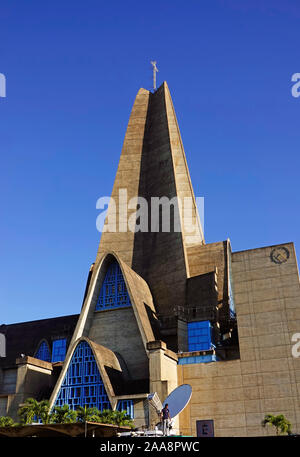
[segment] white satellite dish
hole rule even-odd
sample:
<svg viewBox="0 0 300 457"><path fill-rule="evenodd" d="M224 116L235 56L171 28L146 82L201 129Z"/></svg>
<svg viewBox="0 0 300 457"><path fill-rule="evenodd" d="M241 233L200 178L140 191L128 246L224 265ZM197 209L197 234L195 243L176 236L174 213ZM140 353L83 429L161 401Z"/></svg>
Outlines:
<svg viewBox="0 0 300 457"><path fill-rule="evenodd" d="M163 403L163 408L167 403L171 418L175 417L186 407L189 402L191 398L192 392L192 387L188 384L182 384L172 391L168 396Z"/></svg>

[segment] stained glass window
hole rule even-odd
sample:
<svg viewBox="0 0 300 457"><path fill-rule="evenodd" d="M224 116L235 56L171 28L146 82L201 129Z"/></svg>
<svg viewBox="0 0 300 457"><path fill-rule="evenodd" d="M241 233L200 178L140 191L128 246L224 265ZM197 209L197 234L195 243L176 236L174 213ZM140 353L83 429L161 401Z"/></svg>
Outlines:
<svg viewBox="0 0 300 457"><path fill-rule="evenodd" d="M102 411L105 409L112 409L100 374L92 350L87 342L83 341L76 347L63 382L56 400L55 406L62 406L67 403L71 409L75 409L80 406L95 407Z"/></svg>
<svg viewBox="0 0 300 457"><path fill-rule="evenodd" d="M52 362L57 362L64 361L66 353L66 339L57 339L59 340L54 340L52 344Z"/></svg>
<svg viewBox="0 0 300 457"><path fill-rule="evenodd" d="M126 286L119 264L115 260L108 268L105 278L102 285L97 303L95 309L99 311L109 309L127 307L131 305L130 298Z"/></svg>
<svg viewBox="0 0 300 457"><path fill-rule="evenodd" d="M47 345L46 341L42 341L35 355L35 358L39 359L44 361L51 362L51 356L48 344Z"/></svg>
<svg viewBox="0 0 300 457"><path fill-rule="evenodd" d="M134 407L133 400L119 400L117 406L117 410L120 411L125 411L129 417L130 416L133 420L134 416Z"/></svg>

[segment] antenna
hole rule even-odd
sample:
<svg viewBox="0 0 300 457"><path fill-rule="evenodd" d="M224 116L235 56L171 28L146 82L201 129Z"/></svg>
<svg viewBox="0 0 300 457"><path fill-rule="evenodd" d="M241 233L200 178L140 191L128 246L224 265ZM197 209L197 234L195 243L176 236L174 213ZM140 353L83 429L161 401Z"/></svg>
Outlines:
<svg viewBox="0 0 300 457"><path fill-rule="evenodd" d="M155 392L153 393L148 395L148 399L149 403L154 409L157 413L159 415L162 409L162 404L160 399L157 393Z"/></svg>
<svg viewBox="0 0 300 457"><path fill-rule="evenodd" d="M148 399L149 403L154 409L159 415L163 407L168 403L171 417L172 418L176 417L182 410L186 407L190 400L192 395L192 387L188 384L182 384L173 390L167 397L162 404L160 399L157 393L155 392L148 395Z"/></svg>
<svg viewBox="0 0 300 457"><path fill-rule="evenodd" d="M153 89L156 90L156 72L158 72L158 70L156 64L158 62L154 61L151 61L151 65L153 66Z"/></svg>
<svg viewBox="0 0 300 457"><path fill-rule="evenodd" d="M169 405L169 409L171 418L175 417L186 407L190 400L192 395L192 387L188 384L182 384L173 390L163 402L163 407L167 404Z"/></svg>

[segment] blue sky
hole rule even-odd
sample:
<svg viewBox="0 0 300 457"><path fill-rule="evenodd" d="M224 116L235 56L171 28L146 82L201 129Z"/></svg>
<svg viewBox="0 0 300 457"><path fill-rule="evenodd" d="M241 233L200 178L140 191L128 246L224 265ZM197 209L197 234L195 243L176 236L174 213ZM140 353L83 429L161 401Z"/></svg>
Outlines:
<svg viewBox="0 0 300 457"><path fill-rule="evenodd" d="M277 1L165 0L147 2L135 1L78 1L55 0L51 2L2 0L0 13L0 70L7 78L7 98L0 98L1 210L0 239L0 323L10 323L76 313L80 311L88 270L95 258L100 235L96 228L96 199L111 193L129 115L136 93L140 87L151 88L151 59L158 62L158 85L167 80L173 98L196 196L205 196L205 236L208 243L230 238L234 251L293 241L300 251L299 202L300 98L291 97L291 75L300 70L299 35L300 6L297 0Z"/></svg>

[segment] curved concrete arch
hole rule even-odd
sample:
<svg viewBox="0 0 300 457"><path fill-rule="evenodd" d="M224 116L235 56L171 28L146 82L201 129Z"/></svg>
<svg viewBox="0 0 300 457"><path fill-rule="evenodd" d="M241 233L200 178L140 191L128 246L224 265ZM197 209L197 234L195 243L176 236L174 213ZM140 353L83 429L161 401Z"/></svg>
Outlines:
<svg viewBox="0 0 300 457"><path fill-rule="evenodd" d="M47 345L50 355L50 360L52 357L52 351L50 346L46 338L42 338L39 342L33 356L35 358L37 358L36 355L42 343L45 342ZM51 363L51 360L50 361Z"/></svg>
<svg viewBox="0 0 300 457"><path fill-rule="evenodd" d="M98 267L91 282L70 344L68 349L62 370L51 397L50 402L51 407L52 407L60 388L77 344L81 341L86 340L91 347L94 354L97 353L96 361L106 389L110 401L113 409L116 407L117 401L114 397L113 387L107 374L102 361L109 361L110 365L104 365L115 369L122 374L122 368L115 353L109 349L99 344L93 342L88 336L90 327L92 322L99 293L109 264L113 261L117 261L121 269L131 302L133 311L145 350L148 355L147 343L155 339L153 331L150 323L145 305L147 305L155 317L155 310L151 293L146 282L125 263L119 257L116 253L112 252L105 252L99 262Z"/></svg>
<svg viewBox="0 0 300 457"><path fill-rule="evenodd" d="M117 402L115 398L115 394L113 386L107 373L105 367L111 368L117 371L122 375L122 369L118 359L114 352L107 348L93 342L87 337L82 336L71 344L69 348L68 354L62 369L61 373L54 389L51 396L50 401L50 408L52 408L58 395L62 384L65 377L74 353L78 345L83 341L87 342L91 348L96 361L97 366L104 384L106 392L113 410L116 408Z"/></svg>

